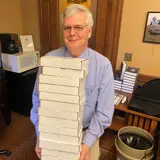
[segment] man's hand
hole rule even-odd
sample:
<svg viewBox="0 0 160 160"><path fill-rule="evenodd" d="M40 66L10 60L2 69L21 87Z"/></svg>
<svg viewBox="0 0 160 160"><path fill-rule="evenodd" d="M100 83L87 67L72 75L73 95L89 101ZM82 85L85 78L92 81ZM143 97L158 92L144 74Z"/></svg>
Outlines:
<svg viewBox="0 0 160 160"><path fill-rule="evenodd" d="M86 144L82 144L80 156L80 160L90 160L90 155L89 146Z"/></svg>
<svg viewBox="0 0 160 160"><path fill-rule="evenodd" d="M37 137L37 143L36 144L35 151L39 159L41 159L41 149L39 148L38 139Z"/></svg>

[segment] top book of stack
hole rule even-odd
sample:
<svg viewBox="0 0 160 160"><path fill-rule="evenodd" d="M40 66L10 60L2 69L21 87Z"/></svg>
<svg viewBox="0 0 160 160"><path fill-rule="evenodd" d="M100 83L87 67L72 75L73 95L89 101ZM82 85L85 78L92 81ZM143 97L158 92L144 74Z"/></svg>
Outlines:
<svg viewBox="0 0 160 160"><path fill-rule="evenodd" d="M125 75L137 76L139 72L140 69L138 68L132 67L128 67L125 72Z"/></svg>
<svg viewBox="0 0 160 160"><path fill-rule="evenodd" d="M88 60L86 59L75 58L63 57L47 56L43 56L45 57L41 57L41 61L40 62L41 66L45 66L59 68L63 68L77 70L86 70L84 71L88 70Z"/></svg>

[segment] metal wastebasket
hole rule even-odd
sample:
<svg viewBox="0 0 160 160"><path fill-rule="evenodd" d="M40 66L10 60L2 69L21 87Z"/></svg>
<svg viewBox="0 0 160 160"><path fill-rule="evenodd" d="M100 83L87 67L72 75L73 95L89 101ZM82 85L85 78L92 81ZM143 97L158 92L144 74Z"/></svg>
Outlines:
<svg viewBox="0 0 160 160"><path fill-rule="evenodd" d="M118 134L115 140L116 154L116 156L117 160L146 160L150 160L152 159L154 155L153 150L154 144L154 140L150 133L149 133L143 129L137 127L131 126L121 128L118 132ZM141 136L145 138L151 143L151 147L145 150L143 150L135 149L127 145L121 140L120 135L124 134L125 133L133 133L137 135Z"/></svg>

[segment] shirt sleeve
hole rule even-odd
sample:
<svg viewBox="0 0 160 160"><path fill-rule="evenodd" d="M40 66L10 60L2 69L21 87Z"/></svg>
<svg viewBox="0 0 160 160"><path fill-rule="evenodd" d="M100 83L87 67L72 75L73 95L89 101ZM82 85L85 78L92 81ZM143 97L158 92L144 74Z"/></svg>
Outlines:
<svg viewBox="0 0 160 160"><path fill-rule="evenodd" d="M114 81L112 67L110 63L109 64L105 66L103 72L100 84L98 100L96 110L95 110L90 122L88 129L86 130L86 134L83 139L82 143L87 144L90 148L92 145L95 141L98 138L103 134L105 129L111 125L113 115L114 111Z"/></svg>
<svg viewBox="0 0 160 160"><path fill-rule="evenodd" d="M38 110L40 103L39 96L38 87L38 83L39 79L38 81L39 75L42 71L42 69L40 66L37 74L37 77L35 83L32 95L32 108L30 114L30 118L35 127L37 137L39 135L38 132Z"/></svg>

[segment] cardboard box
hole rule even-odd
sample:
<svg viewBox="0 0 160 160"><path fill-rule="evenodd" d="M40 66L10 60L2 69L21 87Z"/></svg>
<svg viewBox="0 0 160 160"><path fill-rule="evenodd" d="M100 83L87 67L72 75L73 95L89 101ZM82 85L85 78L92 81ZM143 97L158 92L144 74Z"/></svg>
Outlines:
<svg viewBox="0 0 160 160"><path fill-rule="evenodd" d="M65 160L67 159L65 158L68 158L74 160L79 160L80 154L78 153L79 154L75 153L72 153L59 151L51 150L42 148L41 151L41 155L44 156L42 155L51 156L52 158L52 160L53 160L53 155L54 156L56 157L60 157Z"/></svg>
<svg viewBox="0 0 160 160"><path fill-rule="evenodd" d="M80 145L82 140L82 132L80 137L76 137L63 135L53 134L44 132L40 132L39 135L39 140L51 142L61 143L68 144L76 145Z"/></svg>
<svg viewBox="0 0 160 160"><path fill-rule="evenodd" d="M39 98L42 100L47 100L54 101L63 102L76 104L80 104L82 100L83 101L84 101L85 95L76 96L70 95L59 94L53 93L43 92L39 92Z"/></svg>
<svg viewBox="0 0 160 160"><path fill-rule="evenodd" d="M40 100L40 108L49 109L57 110L62 111L75 112L77 112L75 113L80 112L82 106L83 108L85 101L85 99L84 99L78 104L67 103L54 101Z"/></svg>
<svg viewBox="0 0 160 160"><path fill-rule="evenodd" d="M80 117L77 121L69 120L64 119L54 118L43 116L39 116L39 125L50 125L56 127L56 126L60 128L72 128L79 129L82 125L82 117Z"/></svg>
<svg viewBox="0 0 160 160"><path fill-rule="evenodd" d="M38 114L39 116L43 116L57 118L69 120L73 120L77 121L81 117L83 113L82 112L83 108L81 108L81 111L77 113L64 111L60 111L57 109L58 110L53 110L41 108L38 109Z"/></svg>
<svg viewBox="0 0 160 160"><path fill-rule="evenodd" d="M40 74L39 77L39 83L52 84L56 85L69 86L78 87L84 84L85 79L81 79L68 77L52 76Z"/></svg>
<svg viewBox="0 0 160 160"><path fill-rule="evenodd" d="M44 160L80 160L78 158L74 159L75 158L66 158L60 157L50 156L42 155L41 159Z"/></svg>
<svg viewBox="0 0 160 160"><path fill-rule="evenodd" d="M66 135L70 136L79 137L81 136L82 128L82 127L79 129L64 128L55 127L48 125L40 125L38 126L38 130L39 132L54 133L52 134Z"/></svg>
<svg viewBox="0 0 160 160"><path fill-rule="evenodd" d="M38 87L39 91L46 92L57 93L61 94L74 95L84 95L85 93L85 88L84 84L81 83L79 87L75 87L65 86L55 85L49 84L39 83Z"/></svg>
<svg viewBox="0 0 160 160"><path fill-rule="evenodd" d="M50 149L58 151L61 151L75 153L79 153L80 151L80 145L65 144L63 143L49 142L40 140L39 143L39 147L42 148Z"/></svg>
<svg viewBox="0 0 160 160"><path fill-rule="evenodd" d="M47 75L57 76L64 77L78 78L82 78L82 79L86 77L88 73L88 70L76 70L63 68L47 67L43 66L42 69L42 74Z"/></svg>
<svg viewBox="0 0 160 160"><path fill-rule="evenodd" d="M83 70L87 70L88 68L88 60L86 59L75 58L69 57L62 57L48 56L45 56L41 57L40 61L40 65L43 66L53 67L58 68L66 68L70 69Z"/></svg>

